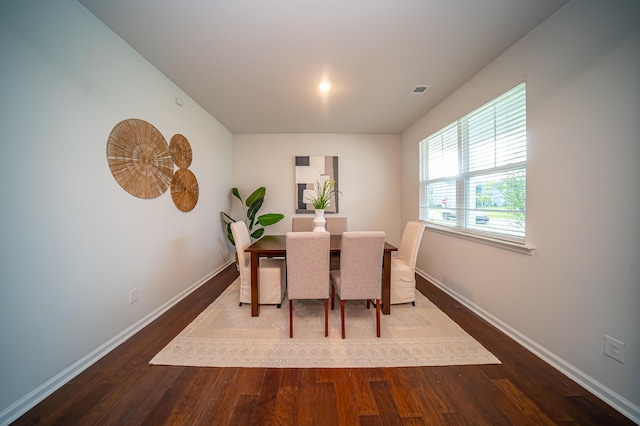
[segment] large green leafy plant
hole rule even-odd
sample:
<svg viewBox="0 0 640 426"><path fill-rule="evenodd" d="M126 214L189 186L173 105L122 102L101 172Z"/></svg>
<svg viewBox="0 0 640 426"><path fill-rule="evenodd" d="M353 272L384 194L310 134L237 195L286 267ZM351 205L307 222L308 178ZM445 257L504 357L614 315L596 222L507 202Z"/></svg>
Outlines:
<svg viewBox="0 0 640 426"><path fill-rule="evenodd" d="M242 206L245 219L249 232L250 236L253 240L258 239L264 234L266 226L272 225L282 220L285 215L278 213L269 213L258 216L258 213L263 204L266 193L266 187L258 187L244 202L241 196L238 189L234 187L232 191L233 196L239 200ZM223 216L223 220L226 226L228 239L235 247L235 243L231 229L231 224L237 221L225 212L221 212Z"/></svg>

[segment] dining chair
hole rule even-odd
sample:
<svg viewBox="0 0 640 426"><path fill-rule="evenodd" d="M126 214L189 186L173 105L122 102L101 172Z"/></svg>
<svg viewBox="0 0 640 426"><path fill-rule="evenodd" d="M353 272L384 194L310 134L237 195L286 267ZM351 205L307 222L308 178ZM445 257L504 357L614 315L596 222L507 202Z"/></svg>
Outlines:
<svg viewBox="0 0 640 426"><path fill-rule="evenodd" d="M326 226L325 224L326 229L330 234L335 235L339 235L343 234L343 232L347 231L347 217L325 216L326 222Z"/></svg>
<svg viewBox="0 0 640 426"><path fill-rule="evenodd" d="M313 221L313 217L292 217L292 232L309 232L313 230L314 226Z"/></svg>
<svg viewBox="0 0 640 426"><path fill-rule="evenodd" d="M326 223L324 228L332 235L340 235L347 230L347 217L325 216ZM292 220L292 232L311 231L314 229L313 218L307 217L294 217ZM339 269L340 259L340 253L332 253L330 256L330 269L332 270Z"/></svg>
<svg viewBox="0 0 640 426"><path fill-rule="evenodd" d="M308 299L324 299L324 317L325 337L328 337L328 303L330 291L329 265L330 241L330 234L326 232L288 232L286 236L287 268L287 290L289 301L290 338L293 338L293 300Z"/></svg>
<svg viewBox="0 0 640 426"><path fill-rule="evenodd" d="M276 304L279 309L286 290L286 264L284 259L270 258L261 258L258 269L259 273L259 304ZM250 236L246 225L244 221L238 221L230 224L236 248L241 283L240 287L239 304L241 307L243 303L251 303L251 256L245 250L251 243Z"/></svg>
<svg viewBox="0 0 640 426"><path fill-rule="evenodd" d="M342 235L347 230L347 217L325 216L326 222L325 226L327 231L332 235ZM330 257L330 269L335 270L340 268L340 253L332 253Z"/></svg>
<svg viewBox="0 0 640 426"><path fill-rule="evenodd" d="M409 221L406 225L403 233L400 246L397 257L392 258L391 263L390 294L390 304L412 303L415 307L415 291L416 284L415 271L417 256L424 231L424 226L423 222L415 221Z"/></svg>
<svg viewBox="0 0 640 426"><path fill-rule="evenodd" d="M367 309L370 308L371 299L375 299L376 313L376 335L380 338L380 305L383 258L385 239L385 233L381 231L358 231L354 232L343 232L341 246L340 270L331 270L330 275L332 287L331 302L331 309L334 310L334 301L336 291L340 297L342 338L345 339L345 319L344 304L345 300L367 300Z"/></svg>

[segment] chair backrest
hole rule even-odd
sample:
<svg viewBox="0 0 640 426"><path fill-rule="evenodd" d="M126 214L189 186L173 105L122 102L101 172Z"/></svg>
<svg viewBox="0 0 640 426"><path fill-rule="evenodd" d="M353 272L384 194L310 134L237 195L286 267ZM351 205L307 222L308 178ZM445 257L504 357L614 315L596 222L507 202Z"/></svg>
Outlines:
<svg viewBox="0 0 640 426"><path fill-rule="evenodd" d="M313 230L314 226L313 221L313 217L292 217L292 232L308 232Z"/></svg>
<svg viewBox="0 0 640 426"><path fill-rule="evenodd" d="M381 298L382 272L385 237L385 233L381 231L357 231L355 232L343 232L342 237L340 263L340 298L347 300L375 298Z"/></svg>
<svg viewBox="0 0 640 426"><path fill-rule="evenodd" d="M326 223L325 227L328 232L333 235L339 235L346 231L347 231L347 218L343 217L325 216ZM292 217L292 232L308 232L314 230L313 217Z"/></svg>
<svg viewBox="0 0 640 426"><path fill-rule="evenodd" d="M398 253L398 257L400 258L413 269L416 263L419 248L424 231L424 223L417 221L408 221L405 227L401 241L400 247Z"/></svg>
<svg viewBox="0 0 640 426"><path fill-rule="evenodd" d="M326 222L325 228L330 234L335 235L339 235L343 234L343 232L347 231L347 217L325 216Z"/></svg>
<svg viewBox="0 0 640 426"><path fill-rule="evenodd" d="M241 278L241 282L250 282L251 276L250 259L250 255L244 251L251 243L251 239L246 225L244 221L237 221L230 224L238 258L239 270Z"/></svg>
<svg viewBox="0 0 640 426"><path fill-rule="evenodd" d="M287 253L286 260L288 293L289 299L325 299L329 298L330 282L329 272L330 256L330 234L326 232L287 232L286 237L286 249Z"/></svg>

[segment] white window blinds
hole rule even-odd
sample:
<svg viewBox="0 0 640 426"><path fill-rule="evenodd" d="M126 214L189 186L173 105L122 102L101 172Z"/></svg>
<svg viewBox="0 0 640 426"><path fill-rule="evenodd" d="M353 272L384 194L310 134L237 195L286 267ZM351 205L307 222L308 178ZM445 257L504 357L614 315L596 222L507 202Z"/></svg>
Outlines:
<svg viewBox="0 0 640 426"><path fill-rule="evenodd" d="M523 83L514 88L420 142L420 219L432 223L524 242L526 220L526 85Z"/></svg>

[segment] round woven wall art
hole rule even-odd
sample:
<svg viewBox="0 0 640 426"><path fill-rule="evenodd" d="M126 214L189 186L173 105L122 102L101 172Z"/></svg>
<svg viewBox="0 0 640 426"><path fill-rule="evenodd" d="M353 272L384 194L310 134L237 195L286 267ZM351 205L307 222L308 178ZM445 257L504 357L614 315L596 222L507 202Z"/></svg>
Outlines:
<svg viewBox="0 0 640 426"><path fill-rule="evenodd" d="M186 137L180 134L176 134L171 138L169 147L170 149L171 156L175 164L180 168L187 168L191 165L192 159L192 152L190 144L186 138Z"/></svg>
<svg viewBox="0 0 640 426"><path fill-rule="evenodd" d="M181 168L174 173L172 182L171 183L171 195L175 205L180 210L184 212L188 212L192 210L197 203L199 195L199 188L197 180L194 174L189 169Z"/></svg>
<svg viewBox="0 0 640 426"><path fill-rule="evenodd" d="M115 179L124 190L137 197L144 199L156 198L165 192L171 183L174 167L168 144L160 132L152 125L144 120L136 119L129 119L120 122L114 127L109 136L107 146L107 158L110 169Z"/></svg>

